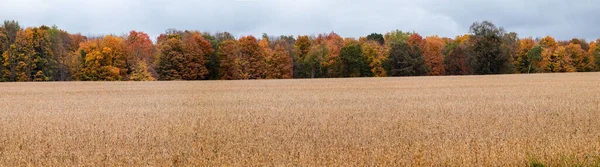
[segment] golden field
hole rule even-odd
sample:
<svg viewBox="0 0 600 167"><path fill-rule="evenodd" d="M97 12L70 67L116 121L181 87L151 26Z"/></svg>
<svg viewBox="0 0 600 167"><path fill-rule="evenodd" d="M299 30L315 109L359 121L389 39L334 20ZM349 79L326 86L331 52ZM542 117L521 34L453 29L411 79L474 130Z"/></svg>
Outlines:
<svg viewBox="0 0 600 167"><path fill-rule="evenodd" d="M40 83L0 83L0 166L526 166L538 163L550 166L600 166L600 73L558 74L377 78L232 81L164 82L72 82Z"/></svg>

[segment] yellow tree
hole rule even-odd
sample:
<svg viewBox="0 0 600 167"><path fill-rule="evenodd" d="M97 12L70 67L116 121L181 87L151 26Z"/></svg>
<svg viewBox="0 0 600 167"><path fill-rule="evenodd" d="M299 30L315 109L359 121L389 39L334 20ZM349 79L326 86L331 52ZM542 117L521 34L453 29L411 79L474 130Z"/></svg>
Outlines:
<svg viewBox="0 0 600 167"><path fill-rule="evenodd" d="M266 62L268 62L267 58L268 59L271 58L273 54L273 49L271 49L270 44L270 42L268 38L262 38L259 42L260 52L262 56L263 57L264 57ZM265 74L266 76L270 69L265 69Z"/></svg>
<svg viewBox="0 0 600 167"><path fill-rule="evenodd" d="M547 36L543 38L539 42L543 49L542 56L542 60L540 63L541 66L545 72L557 72L561 70L560 66L561 53L564 53L564 48L559 48L558 44L555 39L549 36Z"/></svg>
<svg viewBox="0 0 600 167"><path fill-rule="evenodd" d="M110 81L117 80L122 80L127 77L127 68L126 61L127 53L122 38L110 35L101 38L87 41L80 45L80 56L84 57L84 64L83 64L81 80L92 80L90 81L106 80Z"/></svg>
<svg viewBox="0 0 600 167"><path fill-rule="evenodd" d="M563 46L557 46L552 50L548 50L543 52L544 60L545 62L544 67L544 71L549 72L573 72L577 69L573 67L571 58L569 55L569 51Z"/></svg>
<svg viewBox="0 0 600 167"><path fill-rule="evenodd" d="M542 69L541 60L542 62L542 55L543 49L534 39L530 38L526 38L520 40L516 55L517 55L514 61L514 65L517 73L526 73L537 72Z"/></svg>
<svg viewBox="0 0 600 167"><path fill-rule="evenodd" d="M31 74L33 70L32 68L35 66L32 59L35 55L34 44L32 43L33 37L33 32L31 28L26 28L28 29L18 31L16 37L15 45L11 46L9 51L16 50L16 54L13 54L13 60L15 64L13 72L15 76L15 81L31 81Z"/></svg>
<svg viewBox="0 0 600 167"><path fill-rule="evenodd" d="M138 63L133 70L132 74L131 72L130 80L135 81L153 81L155 80L154 76L153 78L150 72L149 72L147 64L143 61L140 60L136 62Z"/></svg>
<svg viewBox="0 0 600 167"><path fill-rule="evenodd" d="M428 76L429 75L445 75L444 60L443 52L445 44L444 40L436 36L429 36L431 37L426 37L424 45L422 49L424 58L425 59L425 63L430 69Z"/></svg>
<svg viewBox="0 0 600 167"><path fill-rule="evenodd" d="M384 46L379 43L379 42L371 40L361 40L361 45L363 56L365 56L369 65L371 71L375 77L383 77L387 76L386 72L383 66L383 62L384 63L386 59Z"/></svg>
<svg viewBox="0 0 600 167"><path fill-rule="evenodd" d="M86 37L80 34L69 34L67 40L66 38L68 45L67 43L68 48L65 63L67 66L68 70L70 74L70 77L67 77L71 80L76 80L81 81L84 77L83 70L82 70L85 64L85 51L80 49L81 44L87 41Z"/></svg>
<svg viewBox="0 0 600 167"><path fill-rule="evenodd" d="M586 55L586 51L582 49L580 44L576 44L572 43L565 47L565 51L566 53L565 57L568 57L571 61L572 65L574 69L573 71L583 72L587 72L592 71L593 67L593 59L587 53Z"/></svg>

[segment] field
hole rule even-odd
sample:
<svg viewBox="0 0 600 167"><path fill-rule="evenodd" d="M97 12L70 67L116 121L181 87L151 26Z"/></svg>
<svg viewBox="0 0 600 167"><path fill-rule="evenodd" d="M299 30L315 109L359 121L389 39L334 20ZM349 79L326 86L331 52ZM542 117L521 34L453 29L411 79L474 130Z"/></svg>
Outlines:
<svg viewBox="0 0 600 167"><path fill-rule="evenodd" d="M600 166L600 73L573 73L565 74L380 78L232 81L168 82L72 82L40 83L0 83L0 166L272 166L523 166L537 164L556 166L576 165L589 166Z"/></svg>

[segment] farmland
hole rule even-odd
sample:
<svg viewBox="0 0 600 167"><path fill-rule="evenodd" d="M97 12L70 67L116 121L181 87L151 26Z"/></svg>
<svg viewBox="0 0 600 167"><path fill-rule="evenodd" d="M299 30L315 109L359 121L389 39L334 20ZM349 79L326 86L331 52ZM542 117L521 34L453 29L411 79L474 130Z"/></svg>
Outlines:
<svg viewBox="0 0 600 167"><path fill-rule="evenodd" d="M389 78L303 79L291 80L133 82L80 82L0 83L0 166L259 166L513 166L523 166L538 163L553 166L575 165L600 166L600 73L564 73L558 74L419 77Z"/></svg>

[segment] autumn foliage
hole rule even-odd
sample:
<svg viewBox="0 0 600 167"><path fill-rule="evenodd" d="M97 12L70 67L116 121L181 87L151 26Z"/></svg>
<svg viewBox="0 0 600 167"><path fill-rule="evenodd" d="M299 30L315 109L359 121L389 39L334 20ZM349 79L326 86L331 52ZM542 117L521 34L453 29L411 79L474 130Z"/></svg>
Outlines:
<svg viewBox="0 0 600 167"><path fill-rule="evenodd" d="M171 29L159 35L154 42L149 35L143 32L133 31L121 36L111 35L86 37L80 34L71 34L56 27L43 26L22 28L17 21L6 21L0 27L0 81L116 81L193 80L222 79L226 80L251 79L323 78L332 77L374 77L397 76L492 74L507 73L572 72L588 72L600 70L600 40L587 42L583 39L557 40L549 36L542 38L518 38L517 33L509 32L486 21L474 23L470 28L470 33L452 38L433 36L424 37L417 33L394 30L384 34L372 33L365 37L356 38L345 38L333 32L311 36L269 36L265 33L259 40L253 36L244 36L237 39L228 32L210 33L195 31L182 31Z"/></svg>

